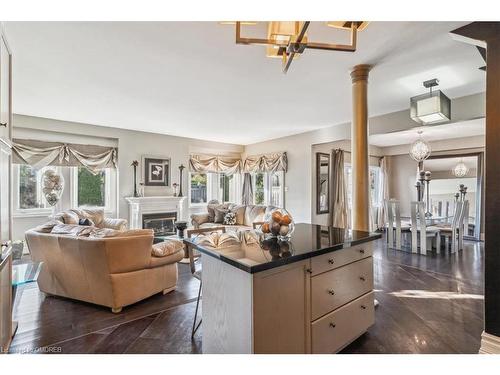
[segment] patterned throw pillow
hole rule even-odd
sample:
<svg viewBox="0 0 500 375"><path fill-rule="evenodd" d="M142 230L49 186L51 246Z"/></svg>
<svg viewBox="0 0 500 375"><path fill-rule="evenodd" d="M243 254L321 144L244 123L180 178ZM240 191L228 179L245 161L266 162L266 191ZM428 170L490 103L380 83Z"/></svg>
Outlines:
<svg viewBox="0 0 500 375"><path fill-rule="evenodd" d="M235 225L236 223L236 214L233 212L230 211L225 214L223 224L226 225Z"/></svg>
<svg viewBox="0 0 500 375"><path fill-rule="evenodd" d="M221 223L221 225L224 221L224 219L225 215L229 212L229 209L220 207L219 207L215 209L215 214L214 223Z"/></svg>
<svg viewBox="0 0 500 375"><path fill-rule="evenodd" d="M168 239L164 241L153 245L152 248L152 256L159 257L163 257L168 256L174 254L183 249L183 242L179 240L173 239Z"/></svg>

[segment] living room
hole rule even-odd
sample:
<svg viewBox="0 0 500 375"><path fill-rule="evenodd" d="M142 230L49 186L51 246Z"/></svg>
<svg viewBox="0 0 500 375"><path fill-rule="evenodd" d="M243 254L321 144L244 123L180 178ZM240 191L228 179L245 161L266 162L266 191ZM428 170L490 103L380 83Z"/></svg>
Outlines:
<svg viewBox="0 0 500 375"><path fill-rule="evenodd" d="M486 10L429 20L425 14L408 21L403 9L386 20L376 8L367 21L326 21L323 13L333 5L319 6L311 21L270 21L273 13L226 15L212 8L212 15L159 20L154 15L108 17L97 9L94 18L61 12L57 18L33 14L25 22L20 9L1 19L1 143L0 225L1 241L0 348L10 354L140 354L268 354L279 363L279 354L371 354L500 354L499 293L496 200L497 123L500 22L492 22ZM489 366L488 361L462 355L477 366ZM350 18L365 18L351 9ZM221 21L235 18L258 21Z"/></svg>

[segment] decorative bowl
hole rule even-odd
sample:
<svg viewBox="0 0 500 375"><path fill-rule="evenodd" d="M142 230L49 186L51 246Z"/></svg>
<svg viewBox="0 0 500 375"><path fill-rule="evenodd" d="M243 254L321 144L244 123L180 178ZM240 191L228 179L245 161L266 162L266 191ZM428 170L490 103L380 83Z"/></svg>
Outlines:
<svg viewBox="0 0 500 375"><path fill-rule="evenodd" d="M290 239L293 232L295 228L293 219L289 212L282 208L278 208L273 210L266 214L264 218L264 222L260 229L266 237L275 237L282 241L287 241Z"/></svg>

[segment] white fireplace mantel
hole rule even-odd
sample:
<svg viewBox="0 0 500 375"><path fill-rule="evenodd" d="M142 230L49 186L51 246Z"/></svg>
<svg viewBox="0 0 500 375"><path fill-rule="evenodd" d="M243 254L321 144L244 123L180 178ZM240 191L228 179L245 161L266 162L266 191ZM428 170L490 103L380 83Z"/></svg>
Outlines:
<svg viewBox="0 0 500 375"><path fill-rule="evenodd" d="M176 212L178 220L182 220L184 216L183 214L185 197L163 196L151 196L149 197L127 197L125 198L129 205L129 223L130 229L138 229L142 228L142 216L145 214L149 214L171 212Z"/></svg>

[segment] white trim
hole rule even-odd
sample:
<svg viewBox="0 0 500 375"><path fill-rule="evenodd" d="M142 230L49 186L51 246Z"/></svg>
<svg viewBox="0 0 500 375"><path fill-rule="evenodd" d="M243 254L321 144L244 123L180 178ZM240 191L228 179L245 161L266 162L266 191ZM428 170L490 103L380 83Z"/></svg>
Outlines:
<svg viewBox="0 0 500 375"><path fill-rule="evenodd" d="M500 354L500 337L486 333L484 330L481 336L481 346L479 352L481 354Z"/></svg>

